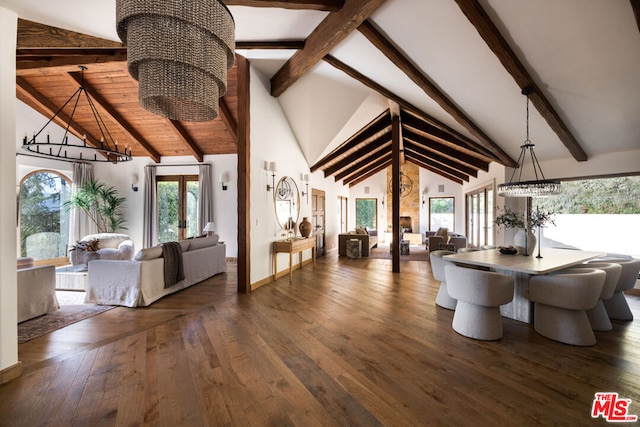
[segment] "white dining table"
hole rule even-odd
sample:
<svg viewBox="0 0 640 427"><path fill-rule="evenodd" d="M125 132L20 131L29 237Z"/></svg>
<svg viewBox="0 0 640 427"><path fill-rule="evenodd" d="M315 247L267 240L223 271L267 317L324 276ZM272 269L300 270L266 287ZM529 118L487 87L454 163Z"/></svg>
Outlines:
<svg viewBox="0 0 640 427"><path fill-rule="evenodd" d="M535 254L530 256L501 254L498 249L484 250L447 255L443 258L454 262L459 265L468 265L486 267L495 272L513 277L515 282L514 297L511 303L501 306L501 315L527 323L533 323L533 304L526 298L529 286L529 278L534 275L548 274L606 255L602 252L586 251L567 249L545 248L541 250L542 257L538 258Z"/></svg>

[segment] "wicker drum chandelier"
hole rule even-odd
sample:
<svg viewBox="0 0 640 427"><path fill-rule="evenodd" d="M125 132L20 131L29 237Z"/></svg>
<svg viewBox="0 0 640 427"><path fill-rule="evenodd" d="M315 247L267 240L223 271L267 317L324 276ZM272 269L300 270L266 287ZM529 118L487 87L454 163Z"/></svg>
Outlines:
<svg viewBox="0 0 640 427"><path fill-rule="evenodd" d="M116 23L118 36L127 47L128 69L132 77L139 81L139 102L147 110L173 120L188 121L209 121L218 116L218 101L227 91L227 71L233 66L235 43L234 38L235 24L227 7L220 0L116 0Z"/></svg>

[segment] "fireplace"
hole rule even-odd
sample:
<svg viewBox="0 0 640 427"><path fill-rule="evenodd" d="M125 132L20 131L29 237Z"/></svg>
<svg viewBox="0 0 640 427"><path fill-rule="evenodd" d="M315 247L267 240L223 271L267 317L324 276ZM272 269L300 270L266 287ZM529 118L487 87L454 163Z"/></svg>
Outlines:
<svg viewBox="0 0 640 427"><path fill-rule="evenodd" d="M412 233L412 218L409 216L401 216L400 219L400 229L401 233Z"/></svg>

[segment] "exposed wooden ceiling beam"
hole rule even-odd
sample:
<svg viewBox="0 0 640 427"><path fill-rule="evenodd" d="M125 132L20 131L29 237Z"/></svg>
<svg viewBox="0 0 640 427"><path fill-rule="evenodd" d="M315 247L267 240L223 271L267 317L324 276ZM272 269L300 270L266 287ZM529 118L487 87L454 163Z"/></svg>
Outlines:
<svg viewBox="0 0 640 427"><path fill-rule="evenodd" d="M343 184L352 187L357 184L385 169L391 164L392 160L391 152L386 156L380 158L375 162L370 165L368 170L345 178L343 181Z"/></svg>
<svg viewBox="0 0 640 427"><path fill-rule="evenodd" d="M451 171L455 171L461 174L460 177L465 176L470 176L477 177L477 169L471 167L428 150L418 144L408 140L405 145L407 153L414 153L414 158L419 155L421 159L427 159L434 162L432 165L442 170L446 170L453 174Z"/></svg>
<svg viewBox="0 0 640 427"><path fill-rule="evenodd" d="M180 121L169 119L171 126L180 140L189 147L190 150L198 162L202 162L204 159L204 155L200 149L195 143L186 130Z"/></svg>
<svg viewBox="0 0 640 427"><path fill-rule="evenodd" d="M432 166L429 164L424 163L417 159L413 157L408 157L408 161L417 165L420 167L430 171L454 182L461 185L463 184L464 180L459 178L455 176L450 175L437 168Z"/></svg>
<svg viewBox="0 0 640 427"><path fill-rule="evenodd" d="M325 176L333 175L344 169L360 162L363 158L368 158L372 155L378 156L380 150L390 143L391 137L391 131L389 130L375 139L359 150L354 151L354 152L328 167L324 171Z"/></svg>
<svg viewBox="0 0 640 427"><path fill-rule="evenodd" d="M516 162L496 143L488 136L445 94L420 70L402 53L378 30L373 25L370 21L364 21L358 30L393 63L402 71L419 87L442 108L473 135L477 138L480 144L496 155L501 163L506 166L515 166Z"/></svg>
<svg viewBox="0 0 640 427"><path fill-rule="evenodd" d="M297 51L271 79L271 92L272 96L278 97L320 60L357 28L387 0L346 0L343 7L337 11L329 13L327 17L320 23L306 39L304 49Z"/></svg>
<svg viewBox="0 0 640 427"><path fill-rule="evenodd" d="M143 136L119 113L85 80L83 80L80 72L66 73L73 81L75 83L83 86L96 105L97 105L116 122L119 124L123 131L127 134L130 141L129 147L133 146L134 141L138 143L151 159L158 163L161 161L161 156Z"/></svg>
<svg viewBox="0 0 640 427"><path fill-rule="evenodd" d="M464 141L461 141L454 136L433 125L422 118L413 114L404 108L401 112L403 128L414 129L432 141L436 141L441 145L445 145L451 147L458 153L472 156L487 164L491 161L495 160L495 157L489 153L484 147L478 145L478 150L471 149Z"/></svg>
<svg viewBox="0 0 640 427"><path fill-rule="evenodd" d="M384 87L380 85L331 55L327 55L323 59L330 64L378 93L385 98L395 100L403 109L420 118L434 127L451 136L450 140L455 143L461 143L471 149L479 152L498 162L502 162L497 156L483 146L468 138L429 115L402 98L396 95ZM515 166L515 161L512 165Z"/></svg>
<svg viewBox="0 0 640 427"><path fill-rule="evenodd" d="M253 49L274 50L296 50L303 49L305 45L304 40L291 40L289 41L236 41L235 46L235 50L243 50L241 49L249 50Z"/></svg>
<svg viewBox="0 0 640 427"><path fill-rule="evenodd" d="M225 125L226 128L235 143L237 144L237 124L234 118L226 100L226 96L219 99L219 116Z"/></svg>
<svg viewBox="0 0 640 427"><path fill-rule="evenodd" d="M123 47L122 43L112 41L47 25L22 19L18 19L17 34L17 49L28 48L114 48Z"/></svg>
<svg viewBox="0 0 640 427"><path fill-rule="evenodd" d="M344 156L348 155L349 151L354 150L358 145L363 143L369 139L384 131L391 126L391 122L388 113L385 111L370 122L338 147L310 167L312 173L320 169L325 168Z"/></svg>
<svg viewBox="0 0 640 427"><path fill-rule="evenodd" d="M639 31L640 31L640 0L630 0L631 5Z"/></svg>
<svg viewBox="0 0 640 427"><path fill-rule="evenodd" d="M391 140L390 139L381 139L378 146L373 150L366 150L366 152L358 152L358 159L348 164L346 168L344 167L335 173L335 179L338 181L346 177L365 169L368 165L375 162L379 159L384 157L391 152Z"/></svg>
<svg viewBox="0 0 640 427"><path fill-rule="evenodd" d="M126 61L127 57L127 49L123 47L116 48L82 48L78 49L64 48L55 48L51 49L39 48L24 48L16 50L16 70L38 69L65 66L89 65L99 63L104 63L118 61Z"/></svg>
<svg viewBox="0 0 640 427"><path fill-rule="evenodd" d="M237 6L260 7L279 8L301 10L336 11L343 7L344 4L344 0L326 0L322 1L314 0L225 0L224 3L228 6Z"/></svg>
<svg viewBox="0 0 640 427"><path fill-rule="evenodd" d="M532 103L572 155L578 161L586 161L588 157L572 133L540 89L518 57L478 1L474 0L455 0L462 11L500 61L506 70L511 75L522 90L530 87L535 89L529 97Z"/></svg>
<svg viewBox="0 0 640 427"><path fill-rule="evenodd" d="M411 130L405 129L404 136L407 140L412 142L416 145L423 147L427 151L431 151L436 156L449 159L447 162L454 162L461 165L467 165L475 170L483 169L486 173L489 169L489 162L484 162L474 157L467 155L440 143L418 134Z"/></svg>
<svg viewBox="0 0 640 427"><path fill-rule="evenodd" d="M54 105L21 77L17 75L16 80L16 88L19 95L29 99L29 104L37 111L44 116L53 118L53 122L64 129L68 126L70 132L78 138L82 139L86 136L87 143L94 147L100 146L100 141L94 137L81 126L70 118L70 117ZM56 113L57 115L53 117Z"/></svg>

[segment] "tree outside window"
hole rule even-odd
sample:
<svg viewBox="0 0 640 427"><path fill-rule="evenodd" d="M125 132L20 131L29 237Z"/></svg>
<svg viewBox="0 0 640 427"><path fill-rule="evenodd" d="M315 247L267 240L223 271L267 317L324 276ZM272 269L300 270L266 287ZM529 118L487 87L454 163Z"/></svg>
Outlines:
<svg viewBox="0 0 640 427"><path fill-rule="evenodd" d="M71 190L71 183L67 178L53 171L38 171L24 178L20 187L19 204L20 256L25 257L31 257L37 260L65 257L67 253L67 245L69 225L69 213L61 208L62 204L70 198Z"/></svg>
<svg viewBox="0 0 640 427"><path fill-rule="evenodd" d="M368 229L374 230L377 229L377 199L373 198L367 199L359 199L359 197L356 201L356 227L365 227Z"/></svg>
<svg viewBox="0 0 640 427"><path fill-rule="evenodd" d="M436 230L442 227L452 230L454 229L454 197L431 197L429 200L429 230Z"/></svg>

